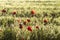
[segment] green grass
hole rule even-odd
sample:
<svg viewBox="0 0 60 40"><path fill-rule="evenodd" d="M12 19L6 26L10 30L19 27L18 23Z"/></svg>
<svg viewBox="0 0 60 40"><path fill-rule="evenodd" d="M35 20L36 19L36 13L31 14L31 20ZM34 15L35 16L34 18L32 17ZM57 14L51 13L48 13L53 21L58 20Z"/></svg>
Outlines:
<svg viewBox="0 0 60 40"><path fill-rule="evenodd" d="M8 7L7 5L6 6L4 6L4 8L2 6L0 6L0 40L60 40L60 31L59 30L60 30L60 11L59 9L58 6L60 6L59 2L56 2L56 5L53 6L53 5L49 5L49 4L47 5L47 4L45 4L46 2L43 3L43 2L41 2L42 4L40 4L36 2L34 3L34 2L31 2L30 6L29 6L29 3L26 4L21 6L17 6L16 4L15 6L12 4L14 7L12 7L10 8L10 7ZM35 10L35 12L36 14L34 16L32 16L31 11L32 9ZM16 14L13 15L12 13L14 10L16 10ZM7 11L5 13L2 13L2 11L4 9ZM44 22L44 19L47 19L48 22ZM31 29L28 30L28 27L31 27ZM27 21L28 18L30 20L30 22ZM23 28L20 27L22 25ZM20 22L16 21L19 20ZM26 24L23 23L26 22ZM38 28L35 27L38 26ZM52 6L52 7L51 7ZM50 7L51 7L51 8ZM58 9L57 8L58 8ZM20 20L19 19L20 19ZM20 24L21 24L21 25ZM20 26L19 26L20 25ZM32 30L32 31L31 31Z"/></svg>

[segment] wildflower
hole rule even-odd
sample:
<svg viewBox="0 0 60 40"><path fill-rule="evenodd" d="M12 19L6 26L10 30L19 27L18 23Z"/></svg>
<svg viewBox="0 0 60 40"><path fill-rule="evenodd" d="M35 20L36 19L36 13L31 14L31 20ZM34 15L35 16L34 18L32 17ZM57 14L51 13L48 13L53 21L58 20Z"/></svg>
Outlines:
<svg viewBox="0 0 60 40"><path fill-rule="evenodd" d="M27 19L27 22L30 22L30 19Z"/></svg>
<svg viewBox="0 0 60 40"><path fill-rule="evenodd" d="M44 23L47 23L49 21L46 19L44 19Z"/></svg>
<svg viewBox="0 0 60 40"><path fill-rule="evenodd" d="M44 24L45 26L48 22L48 20L46 19L44 19Z"/></svg>
<svg viewBox="0 0 60 40"><path fill-rule="evenodd" d="M39 26L36 26L37 29L39 29Z"/></svg>
<svg viewBox="0 0 60 40"><path fill-rule="evenodd" d="M32 10L31 13L33 16L35 14L35 10Z"/></svg>
<svg viewBox="0 0 60 40"><path fill-rule="evenodd" d="M23 24L26 25L27 23L28 22L24 21Z"/></svg>
<svg viewBox="0 0 60 40"><path fill-rule="evenodd" d="M5 13L6 11L7 10L3 9L2 12Z"/></svg>
<svg viewBox="0 0 60 40"><path fill-rule="evenodd" d="M21 24L19 24L19 28L22 29L23 27L23 25Z"/></svg>
<svg viewBox="0 0 60 40"><path fill-rule="evenodd" d="M32 31L32 29L29 25L27 28L28 31Z"/></svg>
<svg viewBox="0 0 60 40"><path fill-rule="evenodd" d="M12 13L14 16L16 13L15 9Z"/></svg>

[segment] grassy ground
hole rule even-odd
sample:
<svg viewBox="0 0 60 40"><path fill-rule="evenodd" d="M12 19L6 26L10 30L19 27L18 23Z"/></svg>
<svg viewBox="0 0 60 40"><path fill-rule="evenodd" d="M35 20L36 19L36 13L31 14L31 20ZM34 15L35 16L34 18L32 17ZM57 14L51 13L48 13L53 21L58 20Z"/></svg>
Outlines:
<svg viewBox="0 0 60 40"><path fill-rule="evenodd" d="M60 28L60 11L58 7L60 6L56 6L59 4L55 4L53 5L55 6L51 5L52 6L46 6L47 4L43 3L42 4L36 3L36 4L33 2L32 1L30 5L29 2L26 6L26 4L21 6L17 6L15 3L16 6L10 6L12 7L7 6L7 5L3 7L1 5L0 8L0 40L60 40L60 30L59 32ZM47 5L51 4L49 2L49 4Z"/></svg>

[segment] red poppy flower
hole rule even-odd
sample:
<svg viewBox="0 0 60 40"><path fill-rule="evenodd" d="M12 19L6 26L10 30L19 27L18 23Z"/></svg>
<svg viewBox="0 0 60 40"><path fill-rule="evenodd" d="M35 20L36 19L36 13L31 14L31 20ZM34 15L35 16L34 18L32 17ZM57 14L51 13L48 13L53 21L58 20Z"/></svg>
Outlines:
<svg viewBox="0 0 60 40"><path fill-rule="evenodd" d="M27 28L28 31L32 31L32 29L29 25Z"/></svg>
<svg viewBox="0 0 60 40"><path fill-rule="evenodd" d="M17 13L15 11L11 13L14 15Z"/></svg>
<svg viewBox="0 0 60 40"><path fill-rule="evenodd" d="M35 14L35 10L32 10L31 13L33 16Z"/></svg>
<svg viewBox="0 0 60 40"><path fill-rule="evenodd" d="M12 14L15 15L17 13L16 10L13 10Z"/></svg>
<svg viewBox="0 0 60 40"><path fill-rule="evenodd" d="M30 19L27 19L27 22L30 22Z"/></svg>
<svg viewBox="0 0 60 40"><path fill-rule="evenodd" d="M39 26L36 26L37 29L39 29Z"/></svg>
<svg viewBox="0 0 60 40"><path fill-rule="evenodd" d="M23 25L21 24L19 24L19 28L22 29L23 27Z"/></svg>
<svg viewBox="0 0 60 40"><path fill-rule="evenodd" d="M26 25L27 23L28 22L24 21L23 24Z"/></svg>
<svg viewBox="0 0 60 40"><path fill-rule="evenodd" d="M2 12L5 13L6 11L7 10L3 9Z"/></svg>
<svg viewBox="0 0 60 40"><path fill-rule="evenodd" d="M44 23L47 23L49 21L46 19L44 19Z"/></svg>

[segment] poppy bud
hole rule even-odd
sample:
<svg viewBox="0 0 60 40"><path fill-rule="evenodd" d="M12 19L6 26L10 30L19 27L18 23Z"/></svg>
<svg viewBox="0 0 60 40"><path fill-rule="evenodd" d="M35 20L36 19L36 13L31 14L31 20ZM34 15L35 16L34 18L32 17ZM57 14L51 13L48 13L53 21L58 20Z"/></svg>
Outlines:
<svg viewBox="0 0 60 40"><path fill-rule="evenodd" d="M15 9L12 13L14 16L16 14L16 10Z"/></svg>
<svg viewBox="0 0 60 40"><path fill-rule="evenodd" d="M45 26L48 22L48 20L46 19L44 19L44 24Z"/></svg>
<svg viewBox="0 0 60 40"><path fill-rule="evenodd" d="M22 29L23 27L23 25L21 24L19 24L19 28Z"/></svg>
<svg viewBox="0 0 60 40"><path fill-rule="evenodd" d="M27 22L25 21L23 23L25 26Z"/></svg>
<svg viewBox="0 0 60 40"><path fill-rule="evenodd" d="M39 29L39 26L36 26L37 29Z"/></svg>
<svg viewBox="0 0 60 40"><path fill-rule="evenodd" d="M2 12L5 13L6 11L7 10L3 9Z"/></svg>
<svg viewBox="0 0 60 40"><path fill-rule="evenodd" d="M44 18L44 23L47 23L49 21L45 19Z"/></svg>
<svg viewBox="0 0 60 40"><path fill-rule="evenodd" d="M30 22L30 19L27 19L27 22Z"/></svg>
<svg viewBox="0 0 60 40"><path fill-rule="evenodd" d="M33 16L35 14L35 10L32 10L31 13Z"/></svg>
<svg viewBox="0 0 60 40"><path fill-rule="evenodd" d="M17 14L15 13L17 12L12 12L13 15Z"/></svg>

